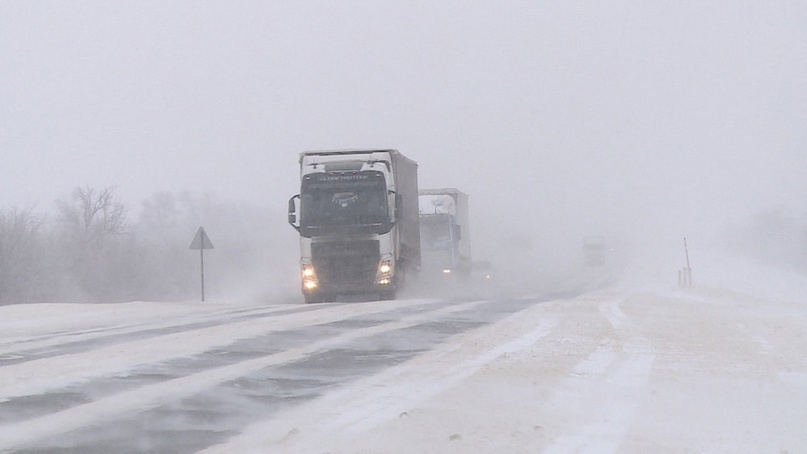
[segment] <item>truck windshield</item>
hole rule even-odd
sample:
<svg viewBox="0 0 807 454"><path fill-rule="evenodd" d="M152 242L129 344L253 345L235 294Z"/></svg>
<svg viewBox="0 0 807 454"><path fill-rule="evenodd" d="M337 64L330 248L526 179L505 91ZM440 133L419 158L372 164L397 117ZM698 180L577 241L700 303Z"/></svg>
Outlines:
<svg viewBox="0 0 807 454"><path fill-rule="evenodd" d="M387 199L387 191L384 176L381 172L370 171L368 172L328 174L309 174L303 180L301 190L301 225L309 227L377 225L389 222Z"/></svg>

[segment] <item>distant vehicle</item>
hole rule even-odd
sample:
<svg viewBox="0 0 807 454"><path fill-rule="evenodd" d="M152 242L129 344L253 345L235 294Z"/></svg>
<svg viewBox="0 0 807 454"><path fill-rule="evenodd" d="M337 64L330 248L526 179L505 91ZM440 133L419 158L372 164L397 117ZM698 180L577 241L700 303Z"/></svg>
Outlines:
<svg viewBox="0 0 807 454"><path fill-rule="evenodd" d="M405 285L407 271L416 270L420 267L420 239L418 212L417 163L394 149L363 150L309 151L300 154L301 192L289 200L288 221L300 234L302 292L307 303L331 301L342 296L377 296L383 299L394 299L398 290Z"/></svg>
<svg viewBox="0 0 807 454"><path fill-rule="evenodd" d="M423 277L429 279L438 276L457 278L468 278L472 271L471 245L468 206L468 195L455 188L443 188L439 189L420 189L419 194L421 251Z"/></svg>

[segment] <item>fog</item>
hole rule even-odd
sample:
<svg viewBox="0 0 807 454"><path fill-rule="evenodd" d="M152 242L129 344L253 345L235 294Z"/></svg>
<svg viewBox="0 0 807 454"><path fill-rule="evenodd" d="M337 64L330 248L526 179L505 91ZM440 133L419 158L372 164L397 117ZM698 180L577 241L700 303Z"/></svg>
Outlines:
<svg viewBox="0 0 807 454"><path fill-rule="evenodd" d="M421 187L457 187L470 195L474 258L493 260L500 272L519 274L518 282L534 282L536 273L553 278L580 265L582 238L601 234L621 253L626 268L672 274L684 263L683 238L687 238L693 255L718 246L776 259L770 251L790 251L786 264L803 270L807 265L807 83L807 3L801 2L427 2L139 2L133 3L4 1L0 9L0 209L31 209L47 218L76 187L114 188L136 227L145 201L159 193L210 197L210 207L231 207L186 215L176 241L185 249L197 227L203 223L217 249L210 252L211 285L218 285L215 270L233 265L215 257L228 249L251 250L239 266L241 281L229 287L244 290L249 281L261 293L274 282L292 283L297 271L297 233L286 224L286 200L298 191L298 152L310 149L392 147L418 162ZM233 210L250 215L231 217Z"/></svg>

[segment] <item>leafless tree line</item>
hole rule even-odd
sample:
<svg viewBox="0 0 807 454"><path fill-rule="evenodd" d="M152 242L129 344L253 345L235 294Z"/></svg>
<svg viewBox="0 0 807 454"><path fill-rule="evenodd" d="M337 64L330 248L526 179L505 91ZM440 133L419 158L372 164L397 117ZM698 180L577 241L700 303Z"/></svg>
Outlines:
<svg viewBox="0 0 807 454"><path fill-rule="evenodd" d="M100 189L84 186L75 188L68 197L58 200L54 216L38 214L33 208L0 210L0 304L39 302L103 302L145 300L188 300L199 294L199 256L190 252L188 247L196 230L203 222L217 249L205 263L210 268L205 279L223 293L224 287L245 286L244 279L264 277L268 286L274 264L272 251L280 240L267 229L267 221L274 215L255 208L218 201L207 195L159 193L142 202L136 220L130 220L130 210L118 197L114 187ZM291 270L295 267L295 261L283 258Z"/></svg>

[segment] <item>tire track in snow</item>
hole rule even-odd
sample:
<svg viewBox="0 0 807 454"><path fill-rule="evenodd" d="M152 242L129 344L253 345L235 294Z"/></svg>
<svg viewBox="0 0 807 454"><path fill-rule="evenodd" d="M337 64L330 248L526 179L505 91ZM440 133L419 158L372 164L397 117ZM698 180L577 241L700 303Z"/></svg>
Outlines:
<svg viewBox="0 0 807 454"><path fill-rule="evenodd" d="M89 329L59 332L30 338L17 339L0 343L0 358L23 358L47 352L52 356L58 355L60 350L65 350L82 343L87 343L132 334L154 332L162 330L186 330L198 326L230 323L239 319L245 319L265 315L279 315L313 309L307 307L297 308L285 306L274 306L259 308L243 308L200 314L184 314L180 320L161 318L155 321L124 324L115 326L106 326Z"/></svg>
<svg viewBox="0 0 807 454"><path fill-rule="evenodd" d="M647 386L655 358L649 341L633 330L629 319L621 309L619 299L599 303L598 309L616 332L616 339L605 341L591 354L576 365L571 376L560 386L564 390L555 395L552 402L559 408L572 406L574 412L562 427L560 433L544 452L548 454L584 453L599 454L617 452L632 423L634 416L642 400L641 395Z"/></svg>
<svg viewBox="0 0 807 454"><path fill-rule="evenodd" d="M102 399L38 418L0 427L0 449L13 449L44 438L70 432L132 413L143 411L202 392L219 384L242 377L250 373L267 367L291 362L358 339L413 326L438 317L474 308L490 301L481 300L428 310L422 310L413 315L367 328L348 331L333 338L325 339L308 345L218 368L116 394ZM366 313L379 312L390 305L381 305L362 311Z"/></svg>
<svg viewBox="0 0 807 454"><path fill-rule="evenodd" d="M239 435L223 443L203 450L200 454L222 454L234 452L254 452L254 445L265 446L268 452L320 452L326 444L320 437L335 433L343 433L358 437L384 422L398 417L471 376L486 365L503 356L531 347L540 339L550 334L558 324L556 317L547 317L535 328L507 342L458 362L451 361L454 355L464 357L465 344L459 340L453 340L436 349L420 355L414 359L352 384L322 397L313 402L263 421L258 422L247 428ZM522 317L517 313L511 317L476 331L474 336L492 335L500 327Z"/></svg>
<svg viewBox="0 0 807 454"><path fill-rule="evenodd" d="M293 313L282 317L270 318L266 315L259 318L195 329L143 339L123 344L108 345L88 351L34 360L0 367L0 402L15 397L38 394L95 378L125 373L140 366L194 356L219 347L230 345L241 340L259 336L268 332L292 329L342 320L349 317L388 312L421 305L406 301L392 304L346 305L325 306L312 311Z"/></svg>

